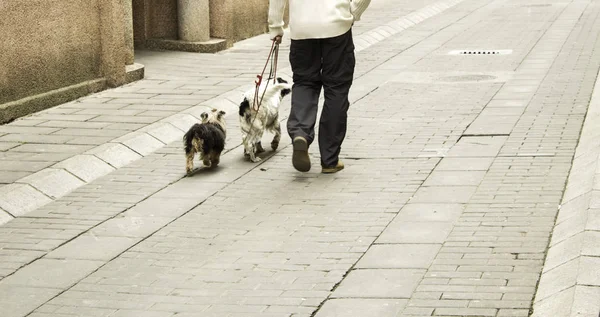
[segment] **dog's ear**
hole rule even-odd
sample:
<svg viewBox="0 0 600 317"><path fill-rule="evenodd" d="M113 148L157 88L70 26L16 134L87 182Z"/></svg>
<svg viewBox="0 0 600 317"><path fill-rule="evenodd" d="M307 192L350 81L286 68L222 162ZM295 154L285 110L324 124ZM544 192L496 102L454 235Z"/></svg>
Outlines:
<svg viewBox="0 0 600 317"><path fill-rule="evenodd" d="M205 112L204 111L201 115L201 117L202 121L206 121L208 117L208 114Z"/></svg>
<svg viewBox="0 0 600 317"><path fill-rule="evenodd" d="M287 89L282 89L281 94L282 99L284 97L291 93L291 89L289 89L285 88Z"/></svg>
<svg viewBox="0 0 600 317"><path fill-rule="evenodd" d="M217 114L217 119L222 119L226 114L226 112L222 110L220 110Z"/></svg>
<svg viewBox="0 0 600 317"><path fill-rule="evenodd" d="M244 116L244 113L250 108L250 104L247 98L243 98L245 99L240 103L239 111L239 115L241 116Z"/></svg>
<svg viewBox="0 0 600 317"><path fill-rule="evenodd" d="M282 83L288 83L288 82L280 77L277 77L277 83L281 84Z"/></svg>

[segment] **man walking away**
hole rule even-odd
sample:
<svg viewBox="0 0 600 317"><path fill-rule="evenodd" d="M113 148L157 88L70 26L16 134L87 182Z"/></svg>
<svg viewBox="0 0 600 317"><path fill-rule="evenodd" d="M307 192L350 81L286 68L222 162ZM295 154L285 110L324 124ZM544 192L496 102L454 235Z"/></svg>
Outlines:
<svg viewBox="0 0 600 317"><path fill-rule="evenodd" d="M308 149L315 137L314 129L317 115L319 95L323 87L325 100L319 124L319 136L318 140L323 173L334 173L343 169L344 165L338 158L346 132L349 103L348 97L353 78L355 65L354 46L351 31L354 21L358 21L372 0L270 0L268 21L271 39L280 44L283 33L283 20L285 5L289 1L289 27L291 36L290 59L293 75L292 104L287 126L288 132L293 141L293 165L298 171L308 172L311 167Z"/></svg>

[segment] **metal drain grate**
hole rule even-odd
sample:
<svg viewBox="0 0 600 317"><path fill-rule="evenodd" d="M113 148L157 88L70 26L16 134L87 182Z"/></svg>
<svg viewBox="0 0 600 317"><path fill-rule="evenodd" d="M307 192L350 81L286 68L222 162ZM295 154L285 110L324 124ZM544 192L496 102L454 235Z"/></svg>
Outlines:
<svg viewBox="0 0 600 317"><path fill-rule="evenodd" d="M512 50L454 50L447 53L450 55L505 55L512 54Z"/></svg>

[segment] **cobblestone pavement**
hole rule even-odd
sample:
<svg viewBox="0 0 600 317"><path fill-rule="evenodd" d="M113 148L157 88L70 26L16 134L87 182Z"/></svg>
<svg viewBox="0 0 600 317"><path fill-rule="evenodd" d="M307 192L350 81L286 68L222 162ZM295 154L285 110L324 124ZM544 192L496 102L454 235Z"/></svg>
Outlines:
<svg viewBox="0 0 600 317"><path fill-rule="evenodd" d="M334 175L321 175L316 163L310 173L299 174L291 166L291 148L286 145L258 164L243 160L235 114L237 97L260 70L267 37L252 38L221 54L209 55L174 52L139 52L138 59L147 66L147 79L72 102L0 127L1 157L5 187L0 188L0 207L9 221L0 227L0 316L159 316L279 316L283 317L380 316L529 316L578 142L599 69L600 4L590 0L558 1L476 0L424 1L386 1L377 1L356 27L357 67L348 132L342 155L347 169ZM182 130L209 106L228 110L228 145L220 168L186 177L180 139ZM588 278L582 283L590 288L599 286L597 260L578 263ZM559 292L567 288L558 277L540 285L535 302L550 298L545 285ZM457 50L500 50L495 54L453 54ZM68 133L95 144L79 144L63 136ZM63 159L94 161L95 165L67 164ZM281 59L283 75L290 76L286 57ZM597 305L578 316L597 316ZM289 108L289 97L281 111L284 118ZM588 297L600 303L600 291ZM312 150L313 162L319 162L316 147ZM285 43L280 56L288 56ZM560 264L554 256L552 269Z"/></svg>

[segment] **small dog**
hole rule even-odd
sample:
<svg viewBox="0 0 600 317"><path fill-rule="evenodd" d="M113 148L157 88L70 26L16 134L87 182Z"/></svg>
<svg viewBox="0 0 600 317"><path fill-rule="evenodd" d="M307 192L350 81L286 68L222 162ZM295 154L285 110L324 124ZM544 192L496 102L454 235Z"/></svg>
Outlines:
<svg viewBox="0 0 600 317"><path fill-rule="evenodd" d="M209 113L203 112L201 115L202 122L199 124L194 124L183 137L185 152L187 160L186 167L187 174L191 173L193 169L193 160L196 153L199 153L200 159L206 167L216 167L220 161L220 156L225 146L226 134L226 127L224 117L226 113L223 111L218 111L214 109Z"/></svg>
<svg viewBox="0 0 600 317"><path fill-rule="evenodd" d="M279 144L281 137L281 129L279 119L279 107L284 97L291 93L292 85L283 79L278 77L275 84L271 83L266 87L267 83L263 83L259 90L259 98L263 98L259 110L255 110L259 106L254 104L255 88L249 90L243 95L243 99L239 107L239 116L240 126L242 133L242 139L244 147L244 155L255 163L262 160L255 155L264 151L260 142L265 131L274 132L274 137L271 143L272 150L276 150Z"/></svg>

